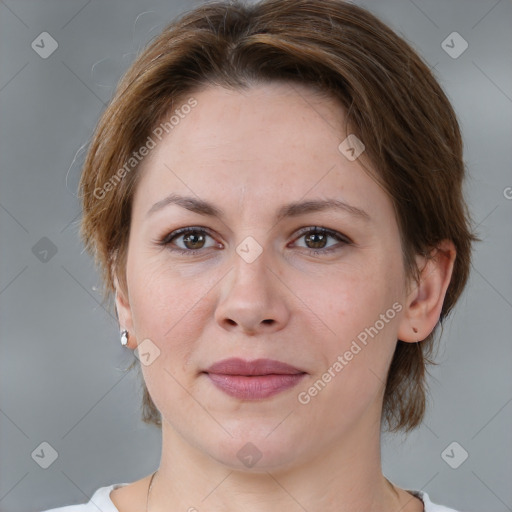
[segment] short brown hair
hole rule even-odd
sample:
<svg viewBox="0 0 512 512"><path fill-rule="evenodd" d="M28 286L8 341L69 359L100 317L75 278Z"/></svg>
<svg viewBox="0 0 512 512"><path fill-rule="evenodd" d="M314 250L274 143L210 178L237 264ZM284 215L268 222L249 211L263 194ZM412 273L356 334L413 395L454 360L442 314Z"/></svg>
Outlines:
<svg viewBox="0 0 512 512"><path fill-rule="evenodd" d="M102 272L105 299L113 297L115 275L126 290L126 262L132 200L138 177L136 165L113 184L113 176L147 140L152 130L192 92L209 85L218 85L240 91L254 84L281 80L303 84L341 101L352 133L364 142L366 155L377 172L376 177L392 199L400 232L404 267L408 278L418 279L419 271L415 263L415 254L427 255L443 239L453 240L457 253L452 276L437 326L426 339L418 343L397 342L385 389L382 417L390 431L411 430L422 422L426 403L426 365L435 363L431 358L436 330L453 307L464 288L469 274L472 242L479 240L470 230L470 218L462 191L465 172L461 134L454 110L429 68L409 45L380 20L363 8L338 0L266 0L250 5L235 1L207 3L185 13L168 25L142 52L124 75L111 102L102 115L89 147L80 183L83 212L81 234L87 249L94 257ZM161 426L161 417L143 382L142 420Z"/></svg>

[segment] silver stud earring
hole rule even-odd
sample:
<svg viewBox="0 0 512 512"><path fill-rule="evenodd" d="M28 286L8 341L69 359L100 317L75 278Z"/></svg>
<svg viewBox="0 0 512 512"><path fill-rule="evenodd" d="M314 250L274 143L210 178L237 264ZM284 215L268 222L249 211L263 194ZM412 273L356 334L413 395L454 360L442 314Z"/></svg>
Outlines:
<svg viewBox="0 0 512 512"><path fill-rule="evenodd" d="M121 330L120 334L121 344L122 346L126 346L128 343L128 332L125 328L124 330Z"/></svg>

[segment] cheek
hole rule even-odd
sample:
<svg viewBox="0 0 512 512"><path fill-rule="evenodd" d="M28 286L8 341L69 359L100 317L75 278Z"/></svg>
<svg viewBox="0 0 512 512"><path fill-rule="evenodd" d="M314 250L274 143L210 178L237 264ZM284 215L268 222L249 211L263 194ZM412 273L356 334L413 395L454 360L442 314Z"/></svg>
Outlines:
<svg viewBox="0 0 512 512"><path fill-rule="evenodd" d="M326 280L322 289L316 288L307 295L309 304L322 320L321 327L325 335L312 338L322 354L326 371L330 368L337 378L332 378L332 389L338 388L339 395L349 399L367 393L373 393L385 383L387 370L393 354L396 341L399 313L403 306L396 300L400 298L399 287L395 283L400 281L399 267L388 258L374 259L364 265L354 265L339 269ZM329 380L330 374L324 377Z"/></svg>
<svg viewBox="0 0 512 512"><path fill-rule="evenodd" d="M149 338L157 348L157 357L148 365L141 364L144 380L152 398L158 409L167 417L175 417L178 413L186 417L193 404L190 400L189 392L193 387L195 373L190 372L189 362L197 349L198 340L202 338L201 332L205 321L205 309L207 305L206 286L197 281L178 280L161 266L144 264L139 271L134 273L130 290L130 300L135 331L138 342ZM204 297L202 301L197 302L199 297Z"/></svg>
<svg viewBox="0 0 512 512"><path fill-rule="evenodd" d="M354 337L366 327L374 323L387 308L391 307L393 294L388 285L388 281L390 269L384 269L384 265L368 260L363 263L347 264L336 268L332 267L326 270L325 275L319 275L315 278L309 278L302 283L299 294L323 322L325 331L332 338L342 341Z"/></svg>
<svg viewBox="0 0 512 512"><path fill-rule="evenodd" d="M323 364L317 373L311 376L298 391L301 395L297 397L310 416L322 418L323 428L336 432L350 427L351 422L362 415L370 407L376 407L380 402L380 396L384 390L388 370L396 343L396 309L392 306L399 303L389 302L387 296L375 290L362 288L355 295L348 293L337 295L338 315L334 309L327 321L336 333L317 340L317 350L321 351Z"/></svg>
<svg viewBox="0 0 512 512"><path fill-rule="evenodd" d="M131 263L129 278L130 302L135 332L138 341L149 338L160 348L161 363L175 371L181 372L179 365L185 366L197 341L201 339L201 332L211 312L211 289L219 279L209 273L202 278L188 279L178 274L176 270L161 263L166 261L164 257L143 260L134 257Z"/></svg>

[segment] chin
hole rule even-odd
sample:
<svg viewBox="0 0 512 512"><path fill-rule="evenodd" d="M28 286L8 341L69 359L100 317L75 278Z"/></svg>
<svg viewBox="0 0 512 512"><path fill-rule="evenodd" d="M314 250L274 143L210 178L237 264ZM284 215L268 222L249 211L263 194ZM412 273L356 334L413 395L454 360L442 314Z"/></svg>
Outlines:
<svg viewBox="0 0 512 512"><path fill-rule="evenodd" d="M304 451L306 440L303 432L292 435L289 428L284 428L279 433L279 428L275 428L278 422L273 425L272 429L260 428L250 428L244 429L240 426L237 433L232 437L224 436L220 439L216 440L203 448L213 459L231 469L246 472L261 473L278 470L286 470L295 464Z"/></svg>

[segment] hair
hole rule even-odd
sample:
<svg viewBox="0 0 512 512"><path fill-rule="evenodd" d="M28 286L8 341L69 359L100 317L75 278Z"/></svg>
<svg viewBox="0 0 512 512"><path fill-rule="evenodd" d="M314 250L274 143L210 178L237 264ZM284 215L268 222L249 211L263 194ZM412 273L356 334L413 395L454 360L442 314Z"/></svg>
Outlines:
<svg viewBox="0 0 512 512"><path fill-rule="evenodd" d="M392 432L412 430L420 424L425 414L427 393L426 376L428 364L436 364L432 359L435 333L462 293L469 275L472 241L481 241L471 230L471 221L462 190L465 173L462 138L454 110L429 68L405 40L366 9L338 0L264 0L259 3L247 5L238 1L223 1L204 4L179 16L146 46L121 79L113 97L100 119L90 143L79 185L83 214L80 233L87 249L101 270L105 300L111 299L115 290L115 277L126 291L126 264L132 201L137 182L139 163L133 161L134 152L146 144L156 127L163 126L167 132L170 125L161 122L194 92L209 86L219 86L240 91L257 84L282 81L304 85L340 101L345 111L347 127L365 144L365 153L376 172L375 176L392 201L400 233L404 267L407 278L418 282L420 273L414 257L420 253L428 258L442 240L452 240L456 249L456 259L438 323L428 337L416 344L398 340L385 385L381 422ZM142 420L161 427L161 416L142 381Z"/></svg>

